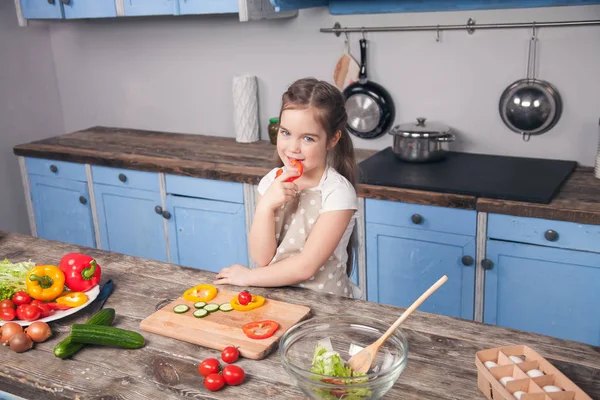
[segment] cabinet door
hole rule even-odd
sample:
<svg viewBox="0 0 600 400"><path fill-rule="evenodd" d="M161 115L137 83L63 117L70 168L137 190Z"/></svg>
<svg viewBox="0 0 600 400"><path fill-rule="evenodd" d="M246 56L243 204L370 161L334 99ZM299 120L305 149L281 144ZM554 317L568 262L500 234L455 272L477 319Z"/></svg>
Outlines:
<svg viewBox="0 0 600 400"><path fill-rule="evenodd" d="M588 252L560 249L502 241L487 240L486 256L493 264L492 268L486 271L485 276L484 322L497 325L588 343L596 346L600 345L600 254Z"/></svg>
<svg viewBox="0 0 600 400"><path fill-rule="evenodd" d="M23 16L27 19L61 19L63 18L60 0L20 0Z"/></svg>
<svg viewBox="0 0 600 400"><path fill-rule="evenodd" d="M238 0L179 0L179 12L181 15L194 14L207 14L230 13L237 13L239 10Z"/></svg>
<svg viewBox="0 0 600 400"><path fill-rule="evenodd" d="M270 0L271 3L277 12L278 11L296 10L300 9L317 7L326 6L329 4L329 0Z"/></svg>
<svg viewBox="0 0 600 400"><path fill-rule="evenodd" d="M448 276L448 281L420 306L419 310L468 319L473 319L475 275L474 259L475 255L475 237L370 223L366 223L367 278L367 297L370 301L407 307L444 274Z"/></svg>
<svg viewBox="0 0 600 400"><path fill-rule="evenodd" d="M178 4L178 0L123 0L124 12L125 16L166 15L172 15L177 14L176 9Z"/></svg>
<svg viewBox="0 0 600 400"><path fill-rule="evenodd" d="M102 249L144 258L167 262L167 248L163 216L155 212L155 207L161 204L159 193L150 191L99 184L95 184L94 189Z"/></svg>
<svg viewBox="0 0 600 400"><path fill-rule="evenodd" d="M248 265L244 204L168 195L166 205L170 215L168 226L171 261L178 264L210 271L217 272L224 267L237 263Z"/></svg>
<svg viewBox="0 0 600 400"><path fill-rule="evenodd" d="M35 175L29 175L31 196L38 236L42 238L70 243L83 246L96 247L92 216L89 199L87 183L78 181L65 180Z"/></svg>
<svg viewBox="0 0 600 400"><path fill-rule="evenodd" d="M63 3L64 12L65 18L69 19L86 18L94 18L117 17L115 0L96 0L92 1L86 0L69 0Z"/></svg>

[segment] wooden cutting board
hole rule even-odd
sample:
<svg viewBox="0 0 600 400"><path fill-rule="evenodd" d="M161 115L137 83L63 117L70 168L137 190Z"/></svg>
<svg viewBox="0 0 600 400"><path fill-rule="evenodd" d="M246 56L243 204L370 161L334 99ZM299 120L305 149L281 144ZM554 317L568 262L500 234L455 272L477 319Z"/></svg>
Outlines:
<svg viewBox="0 0 600 400"><path fill-rule="evenodd" d="M180 297L141 321L140 328L145 331L218 350L222 350L229 345L238 346L241 356L251 359L261 359L267 356L276 346L282 334L295 324L309 317L311 312L310 308L302 306L269 299L265 299L264 305L256 309L244 312L235 310L228 312L216 311L203 318L197 318L193 316L194 309L193 302L189 302ZM258 340L249 338L243 333L242 327L245 323L262 320L272 320L279 323L279 328L271 338ZM218 295L208 303L218 304L227 303L239 293L223 289L219 289ZM190 308L186 313L178 314L173 311L173 307L179 304L187 304Z"/></svg>

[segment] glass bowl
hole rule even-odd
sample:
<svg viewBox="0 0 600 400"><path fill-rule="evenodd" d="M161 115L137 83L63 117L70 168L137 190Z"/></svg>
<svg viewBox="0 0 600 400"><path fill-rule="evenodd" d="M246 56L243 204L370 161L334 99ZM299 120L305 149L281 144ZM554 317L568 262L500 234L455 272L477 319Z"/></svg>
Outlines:
<svg viewBox="0 0 600 400"><path fill-rule="evenodd" d="M374 342L391 326L375 318L360 316L335 316L317 317L294 325L280 338L279 351L282 363L286 371L304 393L311 399L379 399L390 390L407 365L408 346L406 335L398 328L380 348L370 370L366 375L348 378L335 378L310 372L317 343L330 342L333 350L339 353L342 359L346 362L356 350L355 346L366 347Z"/></svg>

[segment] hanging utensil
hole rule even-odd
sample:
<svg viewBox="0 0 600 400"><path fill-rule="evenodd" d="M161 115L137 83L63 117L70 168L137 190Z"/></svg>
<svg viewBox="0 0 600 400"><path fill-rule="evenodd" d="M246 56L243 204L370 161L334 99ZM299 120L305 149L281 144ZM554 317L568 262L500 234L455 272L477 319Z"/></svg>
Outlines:
<svg viewBox="0 0 600 400"><path fill-rule="evenodd" d="M506 126L513 131L521 134L524 141L528 141L531 135L541 135L554 127L560 118L562 111L562 100L556 88L547 81L536 79L537 35L534 23L532 36L529 42L529 48L527 64L527 77L514 82L503 91L499 103L499 113Z"/></svg>
<svg viewBox="0 0 600 400"><path fill-rule="evenodd" d="M360 66L350 52L349 38L347 32L345 32L346 38L344 42L344 53L338 61L334 69L333 78L335 84L340 90L344 90L349 85L359 80L359 74Z"/></svg>
<svg viewBox="0 0 600 400"><path fill-rule="evenodd" d="M359 75L359 81L352 84L345 89L343 93L346 100L345 104L348 117L348 121L346 127L350 133L362 138L371 139L379 136L386 132L391 126L395 117L395 109L393 101L388 92L380 85L367 79L366 61L367 59L367 41L364 37L360 40L361 56L361 65Z"/></svg>

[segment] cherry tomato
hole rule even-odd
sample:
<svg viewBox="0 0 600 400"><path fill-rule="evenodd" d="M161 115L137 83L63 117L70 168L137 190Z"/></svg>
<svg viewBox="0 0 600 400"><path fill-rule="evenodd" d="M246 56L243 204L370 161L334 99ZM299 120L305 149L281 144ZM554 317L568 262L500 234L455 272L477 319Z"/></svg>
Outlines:
<svg viewBox="0 0 600 400"><path fill-rule="evenodd" d="M37 305L37 306L41 313L40 318L44 318L49 316L52 312L52 311L48 305L42 302Z"/></svg>
<svg viewBox="0 0 600 400"><path fill-rule="evenodd" d="M217 373L212 373L205 377L204 381L204 385L208 390L213 391L217 391L222 388L225 384L225 380L223 376L222 376Z"/></svg>
<svg viewBox="0 0 600 400"><path fill-rule="evenodd" d="M241 305L248 305L252 300L252 296L246 289L238 294L238 303Z"/></svg>
<svg viewBox="0 0 600 400"><path fill-rule="evenodd" d="M15 318L16 314L14 309L12 308L4 307L6 308L0 308L0 319L4 321L11 321Z"/></svg>
<svg viewBox="0 0 600 400"><path fill-rule="evenodd" d="M33 321L38 319L41 315L41 310L37 307L34 305L27 304L29 305L24 305L25 307L23 311L23 316L25 320L29 321Z"/></svg>
<svg viewBox="0 0 600 400"><path fill-rule="evenodd" d="M223 349L221 357L223 361L230 364L236 361L239 357L239 352L237 348L232 346L229 346L224 349Z"/></svg>
<svg viewBox="0 0 600 400"><path fill-rule="evenodd" d="M202 362L199 367L199 373L203 376L207 376L211 374L215 374L219 372L220 370L220 364L218 360L214 358L209 358L202 361Z"/></svg>
<svg viewBox="0 0 600 400"><path fill-rule="evenodd" d="M18 306L24 304L28 304L31 302L31 298L26 292L20 291L15 293L14 293L12 297L12 300L16 306Z"/></svg>
<svg viewBox="0 0 600 400"><path fill-rule="evenodd" d="M245 378L245 374L244 370L240 367L235 365L228 365L223 368L223 375L225 382L229 385L238 385L243 382Z"/></svg>
<svg viewBox="0 0 600 400"><path fill-rule="evenodd" d="M8 308L15 309L16 307L13 301L8 299L0 301L0 309L3 308Z"/></svg>
<svg viewBox="0 0 600 400"><path fill-rule="evenodd" d="M24 314L25 308L30 304L23 304L16 307L16 315L17 319L24 320L25 320L25 318Z"/></svg>

